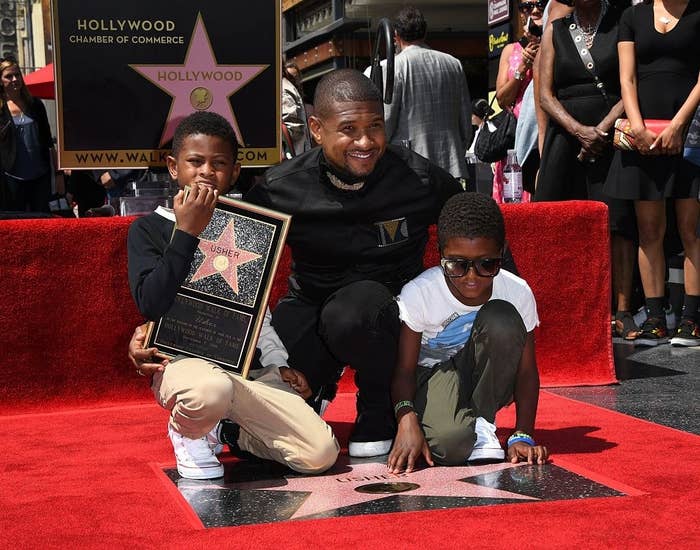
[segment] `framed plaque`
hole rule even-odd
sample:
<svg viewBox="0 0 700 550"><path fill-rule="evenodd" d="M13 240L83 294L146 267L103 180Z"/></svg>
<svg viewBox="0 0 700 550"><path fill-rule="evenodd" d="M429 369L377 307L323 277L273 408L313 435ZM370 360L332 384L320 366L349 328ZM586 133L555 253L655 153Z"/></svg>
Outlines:
<svg viewBox="0 0 700 550"><path fill-rule="evenodd" d="M157 321L149 323L145 347L156 346L160 352L171 357L178 355L202 358L245 377L254 355L272 284L285 241L291 216L236 200L220 197L210 223L199 236L200 241L187 277L180 289L170 310Z"/></svg>

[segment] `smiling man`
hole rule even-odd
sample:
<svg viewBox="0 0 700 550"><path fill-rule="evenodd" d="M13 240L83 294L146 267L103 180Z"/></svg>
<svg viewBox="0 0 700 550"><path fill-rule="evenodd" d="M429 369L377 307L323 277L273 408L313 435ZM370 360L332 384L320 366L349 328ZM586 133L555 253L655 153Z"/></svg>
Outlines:
<svg viewBox="0 0 700 550"><path fill-rule="evenodd" d="M398 309L394 297L405 283L421 272L429 225L435 223L443 202L463 189L451 175L410 150L387 146L381 97L370 80L355 70L343 69L327 74L318 84L314 100L315 116L310 117L309 128L319 147L269 170L263 181L250 190L245 200L293 215L288 240L293 260L288 293L273 310L273 324L289 353L289 365L305 373L313 390L316 408L334 397L336 383L345 364L354 369L358 388L356 421L350 437L350 456L377 456L388 452L396 430L390 395L391 376L396 363L399 329Z"/></svg>

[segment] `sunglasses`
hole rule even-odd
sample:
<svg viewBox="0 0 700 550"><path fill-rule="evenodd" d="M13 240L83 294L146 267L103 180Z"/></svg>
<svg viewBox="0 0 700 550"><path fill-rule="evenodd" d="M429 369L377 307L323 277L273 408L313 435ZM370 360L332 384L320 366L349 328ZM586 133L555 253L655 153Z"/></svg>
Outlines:
<svg viewBox="0 0 700 550"><path fill-rule="evenodd" d="M518 5L519 10L523 13L529 14L537 8L542 12L546 6L547 1L537 1L535 2L523 2Z"/></svg>
<svg viewBox="0 0 700 550"><path fill-rule="evenodd" d="M447 258L441 258L440 264L445 275L450 278L457 278L465 276L472 267L480 277L495 277L500 270L503 260L500 256L499 258L487 258L472 260L459 258L455 259Z"/></svg>

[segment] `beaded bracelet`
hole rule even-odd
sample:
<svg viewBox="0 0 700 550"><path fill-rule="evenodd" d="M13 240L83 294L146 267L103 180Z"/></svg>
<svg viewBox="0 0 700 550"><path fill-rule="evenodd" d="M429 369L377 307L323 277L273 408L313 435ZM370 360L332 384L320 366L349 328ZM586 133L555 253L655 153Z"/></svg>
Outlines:
<svg viewBox="0 0 700 550"><path fill-rule="evenodd" d="M404 407L407 407L411 409L414 409L414 405L412 401L408 400L402 400L395 404L394 411L395 415L397 415L399 410Z"/></svg>
<svg viewBox="0 0 700 550"><path fill-rule="evenodd" d="M518 442L522 442L527 444L530 446L535 446L535 442L532 436L524 432L516 431L508 438L507 445L510 448L514 444Z"/></svg>

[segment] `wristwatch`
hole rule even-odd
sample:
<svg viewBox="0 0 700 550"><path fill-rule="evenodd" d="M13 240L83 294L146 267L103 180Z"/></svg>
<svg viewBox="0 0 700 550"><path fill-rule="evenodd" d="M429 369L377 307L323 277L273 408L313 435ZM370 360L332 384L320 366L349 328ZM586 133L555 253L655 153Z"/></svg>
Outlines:
<svg viewBox="0 0 700 550"><path fill-rule="evenodd" d="M514 72L514 77L515 79L520 81L524 80L525 75L518 70L516 69Z"/></svg>

